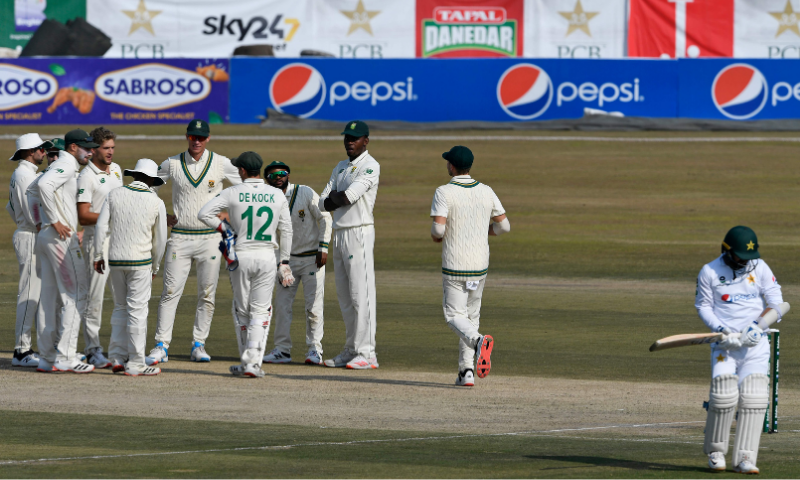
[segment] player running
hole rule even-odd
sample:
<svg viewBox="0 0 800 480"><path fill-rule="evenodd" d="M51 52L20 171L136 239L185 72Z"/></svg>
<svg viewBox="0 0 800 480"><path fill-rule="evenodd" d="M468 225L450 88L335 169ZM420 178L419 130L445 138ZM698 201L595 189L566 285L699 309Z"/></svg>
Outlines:
<svg viewBox="0 0 800 480"><path fill-rule="evenodd" d="M329 213L320 211L318 205L319 197L313 189L307 186L290 183L290 167L281 162L273 162L264 169L267 183L283 192L289 205L293 234L291 256L289 265L296 281L288 287L277 289L275 298L274 335L275 348L264 357L264 363L290 363L292 344L290 334L290 327L292 320L292 306L300 283L303 282L306 320L306 345L308 349L305 363L318 365L322 364L323 313L325 272L332 221Z"/></svg>
<svg viewBox="0 0 800 480"><path fill-rule="evenodd" d="M160 368L145 365L146 332L151 285L163 256L167 237L166 205L150 187L163 184L163 180L159 177L157 164L149 159L139 159L134 169L124 171L125 176L132 176L134 181L123 188L117 188L109 192L96 224L93 264L97 274L105 275L107 257L114 298L114 309L111 319L111 338L109 350L114 372L124 372L129 376L152 376L160 373Z"/></svg>
<svg viewBox="0 0 800 480"><path fill-rule="evenodd" d="M722 244L722 255L702 268L698 276L695 306L701 319L711 331L727 334L722 341L711 345L711 362L712 376L709 405L705 431L704 451L708 456L708 465L714 471L726 470L725 456L728 450L730 431L737 404L739 410L733 456L734 472L757 475L759 471L756 465L763 421L769 400L769 342L764 333L756 324L765 309L775 309L780 317L779 305L783 302L781 288L768 265L759 257L757 236L749 227L737 226L728 231ZM728 337L732 333L741 332L741 337Z"/></svg>
<svg viewBox="0 0 800 480"><path fill-rule="evenodd" d="M469 175L474 159L472 152L465 146L456 146L441 155L447 162L447 172L453 178L448 184L438 187L435 193L431 208L432 225L431 234L433 241L442 244L443 302L444 315L448 325L460 338L459 371L456 382L457 386L474 386L475 353L478 352L477 373L479 378L484 378L491 369L490 356L495 342L490 335L482 335L478 332L482 294L489 265L489 249L488 236L500 235L510 231L510 225L503 207L495 193L490 187L475 180Z"/></svg>
<svg viewBox="0 0 800 480"><path fill-rule="evenodd" d="M102 318L103 299L108 278L108 269L101 273L96 272L94 268L95 251L94 246L95 225L106 198L110 191L123 185L122 172L118 164L113 162L116 135L103 127L99 127L90 132L94 142L99 145L94 151L90 162L81 172L78 178L77 210L79 223L85 228L81 245L89 278L89 291L82 321L84 328L85 351L87 358L87 362L99 369L111 367L111 362L104 356L99 336ZM106 242L101 253L104 258L108 258L109 243ZM113 283L111 289L113 298Z"/></svg>
<svg viewBox="0 0 800 480"><path fill-rule="evenodd" d="M271 300L276 274L274 250L278 248L276 232L281 231L280 262L277 273L282 286L287 287L295 281L289 263L293 235L288 203L282 191L264 183L260 176L260 171L263 161L256 152L244 152L236 159L235 164L243 183L225 190L201 209L197 218L223 235L222 249L229 264L228 268L234 296L233 305L234 323L242 364L229 367L232 375L259 378L264 376L261 366L268 335L269 326L272 313ZM230 223L220 220L217 215L226 210L230 218Z"/></svg>
<svg viewBox="0 0 800 480"><path fill-rule="evenodd" d="M17 161L18 165L11 177L9 201L6 207L17 226L12 240L19 267L19 279L16 314L15 343L12 366L31 367L38 367L39 357L32 349L32 336L31 332L38 306L41 286L35 249L36 243L37 227L27 200L26 192L31 183L36 179L38 167L43 163L47 148L52 148L52 144L41 139L38 134L32 133L20 136L16 142L16 151L9 161Z"/></svg>
<svg viewBox="0 0 800 480"><path fill-rule="evenodd" d="M319 207L321 211L333 212L333 223L334 267L338 298L346 329L346 339L343 351L333 359L326 360L324 364L329 367L346 367L350 369L375 369L379 366L376 355L376 294L373 253L375 237L373 212L379 184L380 166L368 152L369 130L366 123L357 120L348 123L343 132L345 150L350 160L339 162L333 170L329 181L320 196Z"/></svg>
<svg viewBox="0 0 800 480"><path fill-rule="evenodd" d="M157 329L155 337L156 345L147 358L148 366L167 361L177 307L193 262L196 262L198 300L193 332L190 361L207 362L212 359L206 352L205 347L215 307L215 298L219 275L220 253L218 249L219 234L196 218L200 208L222 191L222 180L227 179L233 186L241 183L238 171L228 158L206 149L210 136L210 128L204 120L194 119L187 125L186 135L188 150L169 158L159 166L159 176L165 181L172 179L172 204L176 215L170 218L169 225L173 226L171 236L167 243L164 271L164 284L158 311Z"/></svg>

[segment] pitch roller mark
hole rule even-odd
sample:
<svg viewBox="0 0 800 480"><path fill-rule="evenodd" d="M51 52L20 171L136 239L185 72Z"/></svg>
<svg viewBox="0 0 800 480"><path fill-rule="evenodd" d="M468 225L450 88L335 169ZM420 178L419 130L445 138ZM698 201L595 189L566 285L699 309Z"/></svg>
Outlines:
<svg viewBox="0 0 800 480"><path fill-rule="evenodd" d="M592 427L570 428L539 431L534 430L530 431L500 433L490 434L473 434L385 439L363 440L340 442L314 442L280 445L194 450L129 454L103 455L33 459L21 460L0 461L0 466L11 465L25 465L61 461L96 460L120 458L153 457L172 455L217 453L243 451L266 450L277 450L302 447L345 446L356 445L445 440L469 438L479 438L513 436L523 436L604 440L663 443L684 443L693 444L697 442L685 442L670 440L644 439L607 438L553 435L557 433L616 429L625 428L641 428L698 424L706 422L702 421L690 421L688 422L671 422L640 424L628 424Z"/></svg>
<svg viewBox="0 0 800 480"><path fill-rule="evenodd" d="M784 142L795 143L800 142L800 137L612 137L568 136L478 135L433 135L429 136L415 135L372 135L371 140L392 141L487 141L554 142L566 141L574 142L641 143L717 143L754 142ZM213 135L214 140L235 141L331 141L342 142L342 136L264 135ZM170 135L117 135L118 140L177 141L185 140L184 136ZM0 140L15 140L19 135L2 134ZM60 137L62 134L41 134L42 138L49 138Z"/></svg>

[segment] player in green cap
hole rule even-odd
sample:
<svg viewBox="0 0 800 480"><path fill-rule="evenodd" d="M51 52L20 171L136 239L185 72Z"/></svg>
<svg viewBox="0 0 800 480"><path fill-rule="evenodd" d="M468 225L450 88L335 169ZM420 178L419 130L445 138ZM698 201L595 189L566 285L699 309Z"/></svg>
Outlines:
<svg viewBox="0 0 800 480"><path fill-rule="evenodd" d="M730 431L737 404L739 408L733 456L734 472L756 474L760 472L756 465L763 420L769 399L769 341L756 323L765 310L775 309L780 317L779 305L783 302L781 288L769 266L760 258L758 240L754 231L746 226L736 226L727 233L722 243L720 256L703 267L698 275L695 306L701 319L711 331L725 333L722 341L711 345L711 363L712 377L703 451L708 455L708 466L715 471L726 470L725 456L728 450ZM741 336L729 335L741 332Z"/></svg>

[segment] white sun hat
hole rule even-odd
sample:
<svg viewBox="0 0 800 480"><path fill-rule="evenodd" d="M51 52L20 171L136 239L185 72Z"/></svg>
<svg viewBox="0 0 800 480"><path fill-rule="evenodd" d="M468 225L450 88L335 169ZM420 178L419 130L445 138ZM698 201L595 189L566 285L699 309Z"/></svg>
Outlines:
<svg viewBox="0 0 800 480"><path fill-rule="evenodd" d="M21 150L27 150L39 147L48 148L52 148L53 144L51 142L42 140L37 133L28 133L17 138L16 143L16 151L9 160L13 161L18 160L17 155Z"/></svg>
<svg viewBox="0 0 800 480"><path fill-rule="evenodd" d="M134 172L143 174L156 180L152 186L159 186L165 183L158 175L158 166L152 159L138 159L135 169L125 169L123 173L126 176L131 176Z"/></svg>

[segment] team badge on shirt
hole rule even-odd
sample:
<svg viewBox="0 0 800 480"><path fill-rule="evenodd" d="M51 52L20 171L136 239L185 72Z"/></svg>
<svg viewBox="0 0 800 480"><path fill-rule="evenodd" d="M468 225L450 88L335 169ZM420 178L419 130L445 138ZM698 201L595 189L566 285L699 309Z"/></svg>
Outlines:
<svg viewBox="0 0 800 480"><path fill-rule="evenodd" d="M100 183L105 183L105 178L101 178L100 181Z"/></svg>
<svg viewBox="0 0 800 480"><path fill-rule="evenodd" d="M209 180L208 185L209 188L212 189L213 189L215 185L215 181L213 180Z"/></svg>
<svg viewBox="0 0 800 480"><path fill-rule="evenodd" d="M305 212L304 210L300 210L298 213L299 218L300 216L301 221L304 221L305 216Z"/></svg>
<svg viewBox="0 0 800 480"><path fill-rule="evenodd" d="M114 172L117 178L120 179L121 179L121 178L118 172Z"/></svg>

